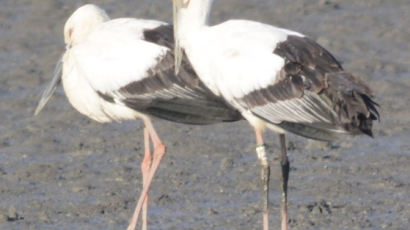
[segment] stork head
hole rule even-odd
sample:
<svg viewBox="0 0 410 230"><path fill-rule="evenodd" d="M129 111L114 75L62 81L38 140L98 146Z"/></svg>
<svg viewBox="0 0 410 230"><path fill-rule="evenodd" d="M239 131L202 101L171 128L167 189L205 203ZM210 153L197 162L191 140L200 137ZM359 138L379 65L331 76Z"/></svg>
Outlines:
<svg viewBox="0 0 410 230"><path fill-rule="evenodd" d="M77 9L69 18L66 23L64 27L64 37L65 43L67 47L71 47L75 45L84 40L91 31L97 26L109 20L109 18L104 10L95 5L91 4L86 4Z"/></svg>
<svg viewBox="0 0 410 230"><path fill-rule="evenodd" d="M109 18L104 10L95 5L88 4L79 8L70 16L65 25L64 30L64 38L67 48L69 48L75 45L84 40L91 31L97 26L109 20ZM61 57L55 68L54 75L51 81L44 91L40 100L37 106L34 114L37 115L47 103L55 91L58 85L61 81L62 59Z"/></svg>

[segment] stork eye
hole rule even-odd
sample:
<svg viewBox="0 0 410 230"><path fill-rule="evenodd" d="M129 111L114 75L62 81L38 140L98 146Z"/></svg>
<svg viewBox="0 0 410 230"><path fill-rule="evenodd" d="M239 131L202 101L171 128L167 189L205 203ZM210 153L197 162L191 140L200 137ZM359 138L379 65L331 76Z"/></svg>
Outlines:
<svg viewBox="0 0 410 230"><path fill-rule="evenodd" d="M73 32L73 28L70 28L68 32L68 35L70 39L71 37Z"/></svg>

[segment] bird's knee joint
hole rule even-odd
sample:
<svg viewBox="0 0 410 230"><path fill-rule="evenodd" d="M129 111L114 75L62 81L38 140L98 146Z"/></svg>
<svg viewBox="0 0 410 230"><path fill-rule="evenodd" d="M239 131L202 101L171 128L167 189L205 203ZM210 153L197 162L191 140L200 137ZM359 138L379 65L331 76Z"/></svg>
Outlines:
<svg viewBox="0 0 410 230"><path fill-rule="evenodd" d="M158 155L162 155L165 154L166 148L164 144L160 143L155 146L155 151L156 155L155 153L154 157L158 157Z"/></svg>
<svg viewBox="0 0 410 230"><path fill-rule="evenodd" d="M165 150L165 145L161 142L159 143L157 143L155 147L157 150Z"/></svg>
<svg viewBox="0 0 410 230"><path fill-rule="evenodd" d="M151 167L151 159L149 158L144 158L141 164L141 171L144 173L149 172Z"/></svg>

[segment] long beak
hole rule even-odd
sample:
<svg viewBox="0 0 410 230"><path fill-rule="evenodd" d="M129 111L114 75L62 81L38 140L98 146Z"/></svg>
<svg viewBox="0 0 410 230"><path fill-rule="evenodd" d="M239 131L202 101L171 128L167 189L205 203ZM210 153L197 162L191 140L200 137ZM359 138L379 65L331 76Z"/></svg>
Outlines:
<svg viewBox="0 0 410 230"><path fill-rule="evenodd" d="M175 62L175 75L178 75L181 65L182 61L182 56L183 54L182 49L180 45L179 34L178 30L179 22L178 15L179 11L183 4L181 0L173 0L173 12L174 38L175 44L174 48Z"/></svg>
<svg viewBox="0 0 410 230"><path fill-rule="evenodd" d="M35 110L34 114L35 116L39 114L39 113L43 108L49 100L55 91L55 90L61 81L62 60L62 58L60 58L55 67L54 73L53 77L51 81L47 87L44 91L40 100Z"/></svg>

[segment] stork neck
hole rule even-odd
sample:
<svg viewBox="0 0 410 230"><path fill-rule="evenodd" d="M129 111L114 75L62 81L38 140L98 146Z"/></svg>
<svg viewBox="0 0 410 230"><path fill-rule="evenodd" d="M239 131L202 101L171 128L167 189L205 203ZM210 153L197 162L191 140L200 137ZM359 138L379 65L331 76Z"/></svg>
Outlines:
<svg viewBox="0 0 410 230"><path fill-rule="evenodd" d="M208 26L208 21L211 5L212 7L213 0L190 0L189 5L186 7L181 8L178 14L179 34L182 35L196 30L204 26Z"/></svg>

